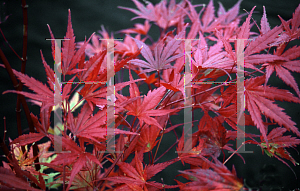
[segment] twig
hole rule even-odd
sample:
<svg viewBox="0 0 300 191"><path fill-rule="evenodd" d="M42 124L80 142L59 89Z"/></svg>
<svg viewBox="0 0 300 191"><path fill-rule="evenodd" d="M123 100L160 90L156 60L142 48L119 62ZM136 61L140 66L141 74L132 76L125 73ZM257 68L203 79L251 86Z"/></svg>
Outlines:
<svg viewBox="0 0 300 191"><path fill-rule="evenodd" d="M118 155L114 162L110 167L105 173L102 179L99 183L97 187L100 188L101 186L104 182L104 178L106 178L110 173L113 169L117 163L124 154L125 152L128 148L124 145L124 146L121 153ZM134 136L130 141L129 146L134 140L135 139L139 137L136 135L132 135ZM145 124L144 122L142 126L141 127L141 128L138 129L136 133L140 133L140 132L142 128Z"/></svg>
<svg viewBox="0 0 300 191"><path fill-rule="evenodd" d="M22 60L22 59L16 52L9 43L5 37L5 36L1 28L0 29L0 33L1 33L3 37L5 42L7 43L10 48L19 59Z"/></svg>
<svg viewBox="0 0 300 191"><path fill-rule="evenodd" d="M203 94L209 91L211 91L227 84L224 84L226 83L222 84L221 84L217 86L210 88L201 92L199 92L195 94L191 95L191 97L192 97ZM179 99L168 104L162 107L164 108L173 104L177 103L181 101L184 101L184 98L180 99ZM235 81L234 79L233 81Z"/></svg>
<svg viewBox="0 0 300 191"><path fill-rule="evenodd" d="M179 141L177 138L176 142L173 143L165 152L156 159L155 159L153 163L155 163L162 157L167 153L169 152L169 150L173 148Z"/></svg>
<svg viewBox="0 0 300 191"><path fill-rule="evenodd" d="M0 146L1 147L6 157L11 161L12 161L12 157L10 152L3 140L1 136L0 138L1 139ZM13 168L12 165L11 168Z"/></svg>
<svg viewBox="0 0 300 191"><path fill-rule="evenodd" d="M231 157L236 153L237 153L237 152L245 143L244 141L237 149L237 150L232 153L225 161L225 162L222 163L225 164L226 164Z"/></svg>
<svg viewBox="0 0 300 191"><path fill-rule="evenodd" d="M154 157L154 159L155 159L160 145L164 134L165 128L163 128L163 131L159 141L157 147Z"/></svg>
<svg viewBox="0 0 300 191"><path fill-rule="evenodd" d="M9 75L15 89L16 90L18 90L18 83L16 78L13 73L12 69L6 57L1 49L0 50L0 57ZM29 109L26 101L23 95L21 95L20 98L25 114L28 124L30 132L34 133L35 132L33 123L31 118ZM38 144L34 144L33 147L33 154L34 156L38 156L38 152L37 145ZM38 172L40 168L40 166L39 164L35 164L35 167ZM38 157L37 158L36 160L38 160Z"/></svg>

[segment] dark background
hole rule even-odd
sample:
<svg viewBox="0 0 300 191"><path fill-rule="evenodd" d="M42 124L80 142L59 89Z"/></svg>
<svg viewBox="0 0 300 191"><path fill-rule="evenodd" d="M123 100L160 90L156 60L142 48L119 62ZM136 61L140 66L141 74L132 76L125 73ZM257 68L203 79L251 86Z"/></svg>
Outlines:
<svg viewBox="0 0 300 191"><path fill-rule="evenodd" d="M136 8L133 2L129 0L107 0L73 1L69 0L59 1L36 1L31 0L27 1L28 6L28 59L26 69L26 74L45 83L46 78L43 66L40 57L40 50L42 50L45 58L48 63L52 68L51 43L44 39L50 37L48 29L46 24L49 24L55 37L58 38L63 38L66 32L68 13L68 9L71 9L73 27L76 38L76 42L83 41L85 37L89 37L92 33L100 30L102 24L110 32L133 27L134 22L145 22L141 19L130 21L135 15L128 11L116 8L119 6ZM244 164L239 157L235 156L226 164L230 168L234 164L237 170L238 177L243 178L247 185L252 188L263 187L267 190L283 187L283 191L300 187L300 181L296 179L291 170L281 162L274 158L270 158L266 154L262 155L260 148L255 146L246 146L246 150L254 151L254 154L243 154L247 164ZM286 20L290 19L295 9L300 2L295 0L288 0L284 1L280 0L244 0L241 4L240 13L245 13L244 9L249 12L253 6L256 6L255 12L252 17L260 24L260 19L262 15L263 5L266 7L267 15L271 28L280 24L279 15ZM19 55L22 55L22 33L23 27L21 1L5 1L1 0L1 5L0 13L2 22L0 26L9 42ZM15 107L16 105L16 94L0 94L0 135L3 137L3 117L6 117L8 135L5 136L14 139L17 135ZM296 123L300 125L300 107L296 104L284 102L285 103L277 102ZM0 35L0 46L14 69L20 70L21 66L21 62L12 52L4 42L3 37ZM179 165L172 165L163 173L158 174L157 180L161 182L160 177L164 177L164 182L168 184L174 184L173 180L178 169L183 167ZM0 68L0 93L4 91L14 89L5 69ZM295 92L273 74L268 84ZM220 0L227 10L238 1L232 0ZM161 151L165 150L172 141L167 138L163 138ZM296 150L288 149L296 161L300 162L300 158ZM300 179L299 166L293 166L292 162L287 162L293 169L296 173ZM37 106L33 106L29 103L31 111L37 116L39 109ZM22 119L23 129L27 129L27 123L24 115L22 112ZM153 35L157 37L157 27L153 25L151 31ZM208 0L198 1L194 0L192 4L208 3ZM8 19L3 23L3 19L5 15L10 15ZM299 75L293 73L299 85ZM247 132L255 132L252 126ZM152 0L151 2L155 3L160 2ZM218 4L214 1L217 10ZM28 90L24 86L23 90ZM226 158L230 155L226 153ZM296 41L293 45L300 42Z"/></svg>

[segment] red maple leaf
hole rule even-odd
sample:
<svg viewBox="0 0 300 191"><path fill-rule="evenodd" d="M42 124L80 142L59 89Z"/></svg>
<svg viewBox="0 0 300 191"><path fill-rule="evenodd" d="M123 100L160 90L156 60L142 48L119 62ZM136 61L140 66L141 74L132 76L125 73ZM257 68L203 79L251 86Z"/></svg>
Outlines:
<svg viewBox="0 0 300 191"><path fill-rule="evenodd" d="M138 141L137 146L138 150L144 149L143 150L143 152L147 152L152 151L152 150L157 143L157 138L160 132L160 129L156 126L152 126L146 125L145 128L142 129L140 133L140 137Z"/></svg>
<svg viewBox="0 0 300 191"><path fill-rule="evenodd" d="M92 57L85 63L89 66L92 66L87 70L82 72L82 73L79 78L86 81L90 81L94 82L90 84L85 84L84 86L80 91L81 96L86 100L91 108L92 109L95 105L99 106L103 105L103 106L107 104L106 95L107 97L107 87L104 87L105 85L97 82L104 82L107 78L107 69L106 67L102 69L100 67L102 64L104 56L106 51L101 51ZM140 52L140 50L137 50L133 55L127 58L120 60L116 61L115 65L114 66L114 72L116 72L120 71L123 66L131 59L136 57ZM115 91L119 91L120 90L131 83L138 81L140 81L143 79L137 79L137 80L115 84ZM84 65L82 65L82 68L87 67Z"/></svg>
<svg viewBox="0 0 300 191"><path fill-rule="evenodd" d="M142 79L144 79L144 82L148 84L149 87L151 84L155 84L155 83L157 80L157 78L155 78L155 73L154 73L150 75L144 74L146 73L141 73L141 71L132 69L138 74L138 76Z"/></svg>
<svg viewBox="0 0 300 191"><path fill-rule="evenodd" d="M8 93L15 93L23 95L35 101L42 102L41 107L42 110L52 107L58 104L59 104L60 100L62 101L66 100L69 96L69 95L72 85L73 84L69 83L62 88L62 94L58 93L59 97L55 96L55 91L59 91L60 93L61 85L58 81L58 79L54 77L54 73L53 70L43 61L48 79L48 83L50 87L50 88L39 81L22 73L15 70L13 70L14 74L18 77L21 82L30 89L36 93L34 93L24 92L12 90L10 90L3 92L3 94ZM74 76L70 81L68 82L72 82L74 80ZM55 84L56 86L53 85ZM54 89L55 86L55 90Z"/></svg>
<svg viewBox="0 0 300 191"><path fill-rule="evenodd" d="M70 188L75 177L79 172L82 169L87 165L87 163L92 161L100 167L102 168L101 164L95 155L88 152L85 152L85 149L83 143L80 144L80 147L72 140L68 137L61 136L62 142L62 147L64 148L64 152L60 153L58 153L56 158L50 163L40 163L43 165L48 166L55 169L59 171L63 171L62 170L59 166L61 165L65 166L66 165L70 165L72 166L68 185L67 190ZM53 136L49 136L52 138L53 140ZM59 144L58 142L55 144Z"/></svg>
<svg viewBox="0 0 300 191"><path fill-rule="evenodd" d="M234 191L238 191L242 189L243 188L243 184L241 180L237 178L236 173L234 166L233 167L231 172L224 164L223 164L215 158L214 159L214 163L210 161L203 157L202 158L206 164L207 165L203 165L209 167L212 169L208 169L207 167L181 171L179 172L183 173L183 177L187 178L188 179L193 181L189 182L185 185L184 189L193 190L199 190L199 189L207 191L211 190Z"/></svg>
<svg viewBox="0 0 300 191"><path fill-rule="evenodd" d="M285 30L287 35L289 36L290 40L292 40L296 39L300 37L300 28L299 30L300 22L300 5L298 5L298 6L293 14L293 18L288 21L284 21L279 15L279 17ZM291 29L290 27L291 24Z"/></svg>
<svg viewBox="0 0 300 191"><path fill-rule="evenodd" d="M82 108L80 113L74 120L73 114L69 112L68 119L68 127L73 134L73 136L86 138L87 139L93 140L98 143L97 137L98 138L104 139L105 138L107 134L107 127L106 129L107 122L107 113L106 109L100 110L99 110L97 114L93 115L93 111L91 109L88 105L89 104L85 104ZM135 133L122 130L115 128L114 131L115 134L135 134ZM119 108L114 111L118 113Z"/></svg>
<svg viewBox="0 0 300 191"><path fill-rule="evenodd" d="M149 116L161 116L166 115L177 110L178 109L155 109L160 102L164 95L166 91L166 87L160 87L152 91L149 91L147 95L144 96L144 99L140 98L125 106L123 107L129 112L126 114L131 115L138 117L140 124L141 127L143 123L144 122L149 125L154 125L160 128L161 129L163 129L156 119ZM132 83L129 88L130 94L130 98L135 98L140 97L140 92L136 84ZM116 93L116 97L122 102L125 102L129 100L129 99L122 95ZM134 80L133 79L130 71L130 80Z"/></svg>
<svg viewBox="0 0 300 191"><path fill-rule="evenodd" d="M157 44L154 50L154 58L151 49L144 43L136 39L134 39L134 40L138 46L139 49L141 49L141 53L143 56L147 61L148 62L138 59L134 59L130 61L130 63L143 68L148 68L142 72L146 72L157 71L164 69L172 68L173 66L170 65L170 63L183 56L183 53L178 54L174 55L175 51L179 48L181 42L182 41L177 39L183 38L184 32L185 31L183 31L168 42L166 46L164 47L163 39Z"/></svg>
<svg viewBox="0 0 300 191"><path fill-rule="evenodd" d="M292 137L291 135L283 136L283 135L287 130L287 129L279 127L278 127L271 130L268 135L267 138L271 148L267 148L265 142L266 144L266 140L264 140L262 136L261 138L262 142L258 144L263 148L262 149L269 155L267 156L274 156L286 164L286 163L277 157L278 156L286 159L291 161L294 165L299 165L291 156L287 151L285 148L294 147L300 144L300 139L295 138L297 137ZM253 142L252 143L256 144L258 143Z"/></svg>
<svg viewBox="0 0 300 191"><path fill-rule="evenodd" d="M144 25L138 23L134 25L136 27L132 29L125 29L118 32L125 33L137 33L143 35L147 35L148 32L151 26L152 25L150 25L148 20L145 20Z"/></svg>
<svg viewBox="0 0 300 191"><path fill-rule="evenodd" d="M300 56L300 46L293 46L295 47L290 48L283 53L280 53L280 50L276 51L274 54L282 57L286 59L287 60L280 60L270 61L264 64L263 67L266 67L266 76L265 85L266 85L272 73L276 71L276 75L281 79L288 85L293 88L299 97L300 97L300 93L299 88L295 79L290 72L291 71L300 73L300 65L299 67L300 62L299 60L295 60Z"/></svg>
<svg viewBox="0 0 300 191"><path fill-rule="evenodd" d="M267 131L262 119L261 114L276 122L280 125L300 136L300 133L295 123L291 120L289 116L284 113L282 108L278 107L277 105L273 103L275 99L278 100L283 101L283 100L291 102L300 103L300 99L294 96L289 91L285 90L278 89L274 87L270 87L268 86L264 88L262 84L265 80L265 76L259 76L261 77L252 78L245 81L245 95L246 107L248 110L254 123L260 131L263 137L266 142L268 141L266 133Z"/></svg>
<svg viewBox="0 0 300 191"><path fill-rule="evenodd" d="M167 5L167 1L165 0L160 1L159 3L154 6L152 3L147 1L147 3L146 7L141 3L137 0L132 0L135 4L136 6L139 10L134 9L120 6L118 8L124 9L130 11L134 13L139 16L133 18L132 20L139 18L143 18L149 20L149 21L153 21L160 27L164 29L168 27L176 25L184 14L183 15L182 7L184 7L185 2L183 1L179 4L177 5L175 0L171 0L168 5L168 8Z"/></svg>
<svg viewBox="0 0 300 191"><path fill-rule="evenodd" d="M142 163L143 159L142 151L139 155L136 151L135 153L135 157L131 163L132 164L129 164L125 162L119 162L118 165L121 171L119 176L115 176L106 178L104 179L107 180L112 181L119 184L125 184L115 188L117 190L122 189L120 188L125 189L130 190L128 189L141 190L146 190L156 188L175 188L179 186L171 186L160 183L158 183L154 181L148 181L159 172L166 168L168 166L172 164L172 162L168 162L160 163L152 165L146 165L144 168Z"/></svg>
<svg viewBox="0 0 300 191"><path fill-rule="evenodd" d="M202 33L210 33L213 31L221 29L227 30L226 28L229 28L233 26L236 28L238 27L239 18L242 16L238 15L240 6L241 0L238 1L230 10L226 12L225 8L223 6L219 1L219 4L218 17L215 16L215 8L212 0L210 0L210 2L206 6L201 9L199 13L195 10L195 6L196 7L200 5L191 5L193 4L187 0L188 7L190 12L188 13L187 14L193 23L193 25L196 24L194 27L199 29ZM208 37L211 39L216 39L213 37ZM203 6L203 4L199 4L202 6Z"/></svg>
<svg viewBox="0 0 300 191"><path fill-rule="evenodd" d="M169 81L168 83L162 82L160 83L166 88L175 92L177 92L181 91L183 96L184 94L185 96L184 83L184 76L179 73L174 74L174 70L171 71L170 75L167 74L169 74L166 69L163 74L164 75L162 76L170 79L164 79Z"/></svg>
<svg viewBox="0 0 300 191"><path fill-rule="evenodd" d="M294 78L289 71L296 72L300 73L299 60L296 59L300 56L300 46L295 46L285 50L287 43L297 37L300 33L299 30L300 4L296 9L293 15L293 19L288 22L284 21L280 16L284 30L286 31L278 31L282 33L277 37L275 42L272 43L272 45L279 45L274 52L274 56L285 58L283 59L271 60L265 63L262 67L266 67L266 76L265 85L266 85L272 73L276 71L277 76L285 82L285 83L293 88L300 98L300 92L297 84ZM264 14L261 20L261 33L265 34L270 31L269 23L267 21L266 14L264 8ZM292 29L288 28L290 23L292 24ZM272 38L275 38L278 33L277 31Z"/></svg>
<svg viewBox="0 0 300 191"><path fill-rule="evenodd" d="M114 42L116 43L116 48L115 46L116 52L116 53L121 54L123 59L126 56L131 56L135 54L138 50L138 48L132 37L131 37L128 35L126 35L124 41L125 42L118 41ZM141 40L141 38L140 35L136 35L135 38L139 40ZM142 40L143 42L145 39Z"/></svg>
<svg viewBox="0 0 300 191"><path fill-rule="evenodd" d="M76 51L75 49L76 47L75 38L72 26L71 17L71 12L69 8L68 23L66 35L64 38L61 54L61 60L62 64L60 63L55 63L60 65L63 76L67 75L68 74L73 74L81 70L79 70L75 68L76 65L84 54L85 54L85 49L88 44L88 43L94 34L92 34L88 41L84 41L84 42L80 48ZM52 46L52 55L55 62L55 56L59 53L55 53L55 41L51 39ZM48 24L49 31L52 39L55 39L53 34Z"/></svg>
<svg viewBox="0 0 300 191"><path fill-rule="evenodd" d="M287 148L291 147L295 147L300 144L300 139L295 138L297 137L293 137L290 135L285 136L283 135L287 130L287 129L279 127L272 129L269 133L267 137L267 141L263 136L260 137L261 141L260 143L256 142L257 141L250 140L247 142L258 145L261 147L262 151L266 153L269 157L275 157L286 165L294 172L293 170L282 158L286 159L290 161L296 166L296 164L299 165L286 149ZM267 147L267 143L268 141L269 147Z"/></svg>
<svg viewBox="0 0 300 191"><path fill-rule="evenodd" d="M11 145L14 144L18 143L21 146L31 144L40 140L44 137L48 135L48 130L50 126L50 115L52 108L47 109L49 110L44 110L41 108L40 114L40 118L41 124L38 119L38 118L31 113L31 117L35 127L37 128L38 133L34 133L24 134L15 139L10 143Z"/></svg>
<svg viewBox="0 0 300 191"><path fill-rule="evenodd" d="M22 178L16 176L16 174L14 174L14 172L9 169L3 168L5 167L0 167L0 179L1 187L3 190L7 190L24 189L32 191L40 191L40 189L34 188L30 186L26 180L25 181L23 176ZM38 185L42 185L43 182L43 187L45 190L45 183L43 179L41 177L42 183ZM39 182L36 180L35 178L36 182Z"/></svg>

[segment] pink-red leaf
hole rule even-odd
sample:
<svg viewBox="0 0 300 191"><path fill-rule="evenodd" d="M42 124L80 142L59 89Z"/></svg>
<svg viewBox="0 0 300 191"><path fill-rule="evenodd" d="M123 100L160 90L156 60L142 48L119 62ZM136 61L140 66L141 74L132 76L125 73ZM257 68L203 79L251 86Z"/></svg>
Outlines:
<svg viewBox="0 0 300 191"><path fill-rule="evenodd" d="M20 136L10 143L10 144L14 144L18 143L21 146L27 145L38 141L42 139L45 135L41 133L28 133L30 134L25 134Z"/></svg>
<svg viewBox="0 0 300 191"><path fill-rule="evenodd" d="M267 33L270 29L270 27L269 22L268 22L266 13L265 6L263 6L263 15L261 19L261 26L260 33L263 34Z"/></svg>
<svg viewBox="0 0 300 191"><path fill-rule="evenodd" d="M75 52L75 45L76 47L74 33L73 31L71 19L71 12L69 8L68 13L69 11L68 19L68 23L66 35L63 42L62 55L62 72L65 76L70 69L69 67Z"/></svg>
<svg viewBox="0 0 300 191"><path fill-rule="evenodd" d="M32 188L29 183L24 181L18 177L17 177L13 175L4 174L0 174L0 182L3 184L8 186L12 188L22 189L22 190L24 189L32 191L41 191L40 189Z"/></svg>

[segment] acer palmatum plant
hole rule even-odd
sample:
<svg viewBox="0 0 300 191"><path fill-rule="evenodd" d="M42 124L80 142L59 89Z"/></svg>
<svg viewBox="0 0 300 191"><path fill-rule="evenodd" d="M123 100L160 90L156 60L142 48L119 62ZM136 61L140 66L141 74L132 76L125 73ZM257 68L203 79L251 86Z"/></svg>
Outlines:
<svg viewBox="0 0 300 191"><path fill-rule="evenodd" d="M288 130L299 137L300 133L294 121L276 104L275 100L300 103L298 86L291 72L300 72L300 46L287 47L290 42L300 38L300 4L295 11L291 20L285 21L280 17L281 25L270 29L265 8L259 26L251 21L254 8L249 12L244 23L239 12L240 1L227 12L221 3L216 15L212 0L207 6L194 5L188 0L177 3L173 0L169 2L165 0L156 5L149 3L145 6L137 0L133 0L138 9L119 7L137 14L137 18L145 19L144 23L136 24L134 28L118 31L125 34L124 41L115 41L113 50L104 39L115 39L104 28L97 34L92 34L89 39L83 42L76 42L72 26L70 9L66 34L62 43L61 55L55 51L59 50L49 26L52 45L52 54L54 62L56 56L61 56L60 66L63 84L41 54L42 61L48 80L46 85L25 74L12 69L1 49L0 57L17 90L9 90L3 93L18 93L18 105L23 104L30 129L30 134L22 134L21 130L18 138L13 139L8 148L1 137L1 147L7 158L0 170L1 187L6 189L10 188L32 190L59 188L70 190L159 190L171 189L194 190L240 190L247 189L242 180L237 176L234 166L231 171L224 165L235 153L244 160L238 151L245 144L258 145L268 156L276 158L288 166L288 162L299 165L285 148L300 145L300 139L285 134ZM260 134L251 134L243 132L246 139L237 149L228 142L236 140L238 131L237 122L241 116L237 116L238 110L242 110L246 125L256 126ZM153 177L176 163L181 163L190 169L178 170L178 174L169 178L176 180L177 185L168 185L163 182L154 181ZM243 57L245 79L243 89L245 108L238 108L238 97L237 76L240 53ZM176 124L171 120L171 116L184 111L203 112L203 118L192 116L192 121ZM270 75L275 72L278 77L295 91L296 95L286 90L267 85ZM162 139L171 134L177 138L169 148L158 154ZM40 107L40 115L29 114L24 97ZM107 95L110 91L106 84L108 74L117 76L113 94ZM112 139L108 137L109 115L113 106L114 135ZM160 37L156 41L148 35L149 28L156 25L160 30ZM186 132L177 130L188 123L193 131L192 136L185 136ZM158 162L162 157L174 152L173 147L177 152L176 156L163 162ZM113 58L114 68L110 69L108 65L110 59L106 56L114 50ZM53 124L53 116L62 112L58 123ZM24 22L26 27L26 4L23 0ZM232 151L232 155L225 160L224 150ZM22 91L22 83L34 92ZM52 151L56 144L61 147L63 151ZM129 81L124 81L121 77L129 73ZM187 101L188 88L191 93L191 102ZM237 42L244 38L242 50ZM115 141L113 149L107 147L111 141ZM250 31L255 25L260 33ZM26 49L21 59L26 63ZM219 81L222 76L225 80L221 83L210 83ZM128 86L130 95L123 94ZM191 60L190 73L186 69ZM61 142L56 139L59 133ZM273 130L271 125L278 125ZM191 54L187 53L190 46ZM147 92L140 92L146 88ZM53 171L46 171L47 167Z"/></svg>

